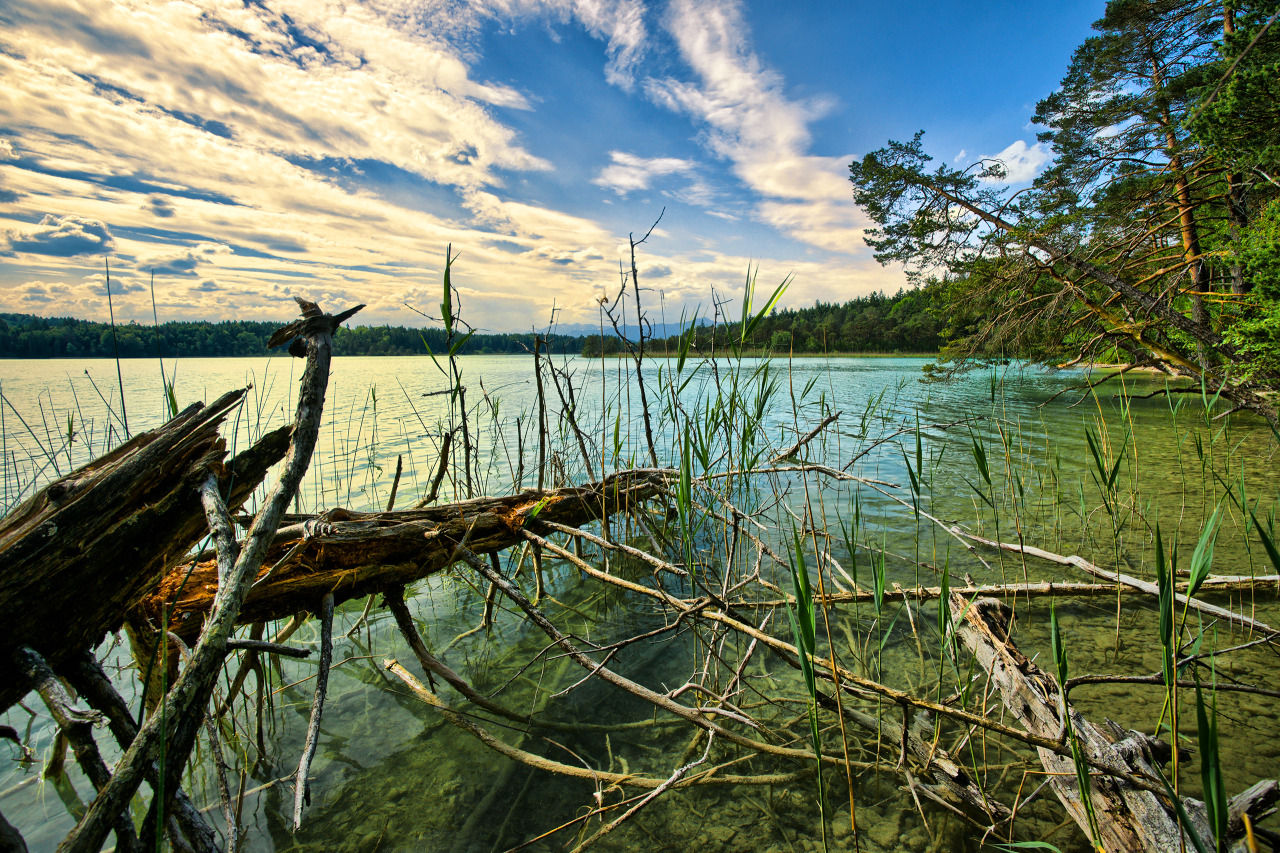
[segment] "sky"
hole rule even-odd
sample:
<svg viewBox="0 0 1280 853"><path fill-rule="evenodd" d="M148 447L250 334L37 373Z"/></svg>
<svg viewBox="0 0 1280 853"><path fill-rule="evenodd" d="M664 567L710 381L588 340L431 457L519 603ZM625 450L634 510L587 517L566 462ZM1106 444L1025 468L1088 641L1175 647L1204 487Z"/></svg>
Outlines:
<svg viewBox="0 0 1280 853"><path fill-rule="evenodd" d="M1014 187L1032 180L1049 158L1030 121L1037 101L1054 90L1104 2L852 2L734 2L730 0L223 0L0 0L0 311L107 320L107 269L116 321L291 319L297 294L334 311L362 302L362 324L426 325L439 310L442 271L450 247L462 318L485 331L526 331L556 322L597 324L600 300L616 296L635 236L639 275L651 319L677 321L682 310L709 311L713 292L736 313L750 269L764 290L792 277L782 305L839 302L906 284L901 269L879 266L861 239L868 222L853 203L847 165L863 154L922 129L927 152L957 167L999 157Z"/></svg>

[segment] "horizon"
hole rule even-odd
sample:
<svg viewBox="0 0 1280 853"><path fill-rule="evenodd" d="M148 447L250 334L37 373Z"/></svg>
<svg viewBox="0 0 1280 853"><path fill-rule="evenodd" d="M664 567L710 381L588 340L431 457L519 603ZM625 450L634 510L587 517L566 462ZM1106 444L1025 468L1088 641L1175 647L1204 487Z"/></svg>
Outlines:
<svg viewBox="0 0 1280 853"><path fill-rule="evenodd" d="M780 308L844 301L906 285L901 269L879 267L861 241L865 220L853 203L847 167L855 157L924 128L926 149L943 163L965 165L990 156L1006 161L1010 186L1026 185L1049 159L1029 122L1037 100L1052 92L1104 3L954 5L935 2L837 13L813 3L784 8L757 3L619 0L442 0L350 6L284 0L243 4L6 3L0 60L7 85L0 116L0 311L107 321L103 269L110 261L112 306L117 322L151 323L154 309L158 320L293 319L295 293L334 311L364 301L358 325L425 325L417 311L437 314L446 247L452 244L463 318L483 332L521 332L548 325L554 307L562 324L597 323L597 299L616 294L630 234L639 239L666 210L637 259L651 321L675 323L683 310L709 306L712 287L733 305L752 266L768 291L789 275L794 280Z"/></svg>

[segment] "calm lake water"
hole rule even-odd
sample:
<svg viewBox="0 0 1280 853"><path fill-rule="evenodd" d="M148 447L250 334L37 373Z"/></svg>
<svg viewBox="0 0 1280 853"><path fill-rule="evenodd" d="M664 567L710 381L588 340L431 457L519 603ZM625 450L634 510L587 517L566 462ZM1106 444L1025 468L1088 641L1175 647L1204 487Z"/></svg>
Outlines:
<svg viewBox="0 0 1280 853"><path fill-rule="evenodd" d="M858 541L885 550L888 583L937 585L935 569L947 564L954 581L1090 580L1071 569L987 554L988 570L912 509L911 475L917 475L921 509L985 535L1032 544L1152 578L1151 532L1158 522L1166 542L1179 541L1185 567L1206 518L1222 502L1224 519L1214 555L1215 574L1272 574L1273 568L1225 490L1247 500L1261 520L1276 507L1275 438L1263 422L1236 417L1206 422L1199 392L1118 403L1105 384L1094 397L1058 393L1079 374L1004 366L943 383L921 381L924 359L847 359L778 362L762 377L760 361L742 363L743 386L776 380L778 389L765 408L761 431L778 447L789 444L831 412L843 413L809 448L809 458L887 483L906 506L868 488L857 489ZM384 608L346 638L364 606L358 600L340 607L330 689L304 829L291 834L292 784L275 782L295 770L306 726L315 663L283 660L267 672L264 714L243 698L223 731L232 766L243 775L246 850L504 850L526 843L620 794L531 770L492 753L416 699L380 665L387 656L418 668ZM479 689L510 706L561 721L617 726L609 734L561 729L528 733L481 721L507 742L566 763L664 778L702 750L644 703L591 679L567 660L545 652L546 637L500 606L493 628L477 632L485 592L470 575L450 571L412 587L410 606L431 649ZM405 507L426 494L436 467L442 430L451 427L447 377L429 357L349 358L335 359L321 445L299 499L300 510L384 508L399 457L405 469L395 505ZM4 508L30 496L32 486L84 463L123 436L162 424L167 412L158 363L108 361L0 361ZM708 787L668 793L597 845L601 850L680 849L791 851L822 849L811 779L786 786ZM530 357L472 355L459 360L481 465L470 488L478 495L536 486L536 387ZM586 435L593 472L647 463L639 395L626 361L555 360L573 380L576 420ZM235 449L291 418L301 361L285 358L180 361L174 375L178 407L252 384L244 407L223 432ZM1158 647L1150 603L1126 595L1057 602L1075 673L1159 671ZM975 850L982 836L936 808L924 822L890 770L856 781L862 850ZM871 636L883 647L875 670L886 683L927 693L939 672L938 650L926 648L934 605L891 610L878 622L864 607L832 623L853 649ZM658 628L667 615L552 562L545 610L558 622L601 644ZM8 762L0 768L0 809L36 850L54 849L90 789L74 768L67 784L40 780L40 766ZM1276 772L1280 731L1273 699L1234 693L1219 695L1219 713L1233 743L1227 787L1233 793ZM854 491L786 471L768 477L762 488L784 500L752 503L775 545L806 497L833 530L854 516ZM609 665L659 691L685 684L704 650L690 633L626 647ZM1078 689L1072 696L1085 715L1152 732L1160 716L1161 688L1115 685ZM551 416L549 486L586 480L585 462L556 401ZM678 394L685 419L705 417L717 383L731 382L729 363L703 364ZM1276 688L1276 655L1263 645L1222 660L1222 675ZM1030 656L1047 649L1047 600L1018 601L1019 642ZM3 715L45 759L53 734L38 699ZM748 673L759 695L805 697L797 675L755 657ZM1273 624L1280 623L1274 592L1218 600ZM652 396L687 379L672 360L648 364L644 381ZM660 463L678 466L681 435L665 421L654 425ZM1064 817L1039 799L1026 807L1028 829L1047 834ZM1005 769L1001 790L1030 792L1043 780L1021 765ZM838 543L832 551L865 587L873 549L852 556ZM1205 646L1226 647L1243 639L1229 625L1207 628ZM201 804L218 801L208 773L196 773L192 794ZM534 843L530 849L566 850L575 844L573 829ZM1088 849L1080 833L1067 827L1049 839L1064 849ZM1128 390L1143 395L1165 387L1160 379L1125 377ZM1099 484L1093 446L1108 473L1118 458L1113 493ZM835 821L831 847L853 849L847 825ZM315 622L308 622L290 642L315 646ZM1194 704L1183 709L1181 733L1194 739ZM130 665L124 647L101 650L116 667ZM466 494L462 477L446 484L441 500ZM800 768L754 762L751 772L789 772ZM1185 772L1185 791L1198 789L1198 774ZM980 762L1009 762L995 747ZM459 709L463 699L442 688L439 694ZM619 561L617 573L647 571ZM973 448L985 452L987 482ZM789 637L784 618L770 629Z"/></svg>

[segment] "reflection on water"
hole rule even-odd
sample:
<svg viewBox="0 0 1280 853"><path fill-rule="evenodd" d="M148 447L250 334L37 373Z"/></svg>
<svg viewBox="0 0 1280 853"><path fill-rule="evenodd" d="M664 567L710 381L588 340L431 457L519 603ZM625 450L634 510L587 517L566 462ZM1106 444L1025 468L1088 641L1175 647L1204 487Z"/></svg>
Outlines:
<svg viewBox="0 0 1280 853"><path fill-rule="evenodd" d="M880 550L889 587L934 586L945 564L954 583L1085 579L1071 569L987 553L988 569L914 508L908 482L917 477L920 510L990 537L1025 542L1150 578L1154 525L1189 556L1204 520L1231 487L1264 517L1274 508L1273 439L1264 424L1234 418L1205 425L1197 394L1137 399L1126 409L1109 396L1061 395L1065 375L1007 365L945 383L921 382L921 359L836 359L775 366L779 392L766 410L762 430L781 447L832 412L843 413L807 450L809 458L886 482L905 504L870 488L838 489L828 480L781 471L759 484L798 510L808 498L833 532L859 514L855 554L837 537L831 554L865 588ZM293 787L277 781L295 770L311 700L313 661L272 661L260 715L254 679L223 726L232 766L243 769L245 844L249 850L505 850L530 841L533 850L567 849L602 825L598 816L541 841L536 838L605 806L608 822L644 792L548 774L502 758L419 701L382 664L392 657L419 671L388 613L375 607L366 623L338 641L312 786L313 802L296 837L290 830ZM526 730L481 714L475 721L509 744L564 764L664 779L706 745L637 698L589 678L501 601L492 628L477 632L485 594L470 574L451 572L425 580L411 590L410 607L430 648L485 695L549 724ZM343 358L335 361L322 441L299 502L303 508L382 508L399 458L405 463L396 506L407 506L427 493L451 410L445 379L429 358ZM22 484L83 463L124 430L124 414L108 362L0 362L4 398L5 506L30 493ZM812 774L791 784L704 787L667 793L599 842L597 849L812 851L822 847ZM532 358L470 355L460 360L483 472L475 492L497 494L536 483L537 436ZM960 679L938 652L935 605L888 606L880 619L866 603L830 614L832 643L851 669L925 696ZM983 836L943 809L929 808L923 820L894 768L899 756L871 745L850 758L883 767L854 777L861 850L976 850ZM1073 672L1159 672L1159 646L1150 602L1125 594L1057 601ZM576 387L576 412L595 471L643 462L647 456L628 362L563 361ZM289 417L298 362L278 359L192 360L178 365L179 405L253 383L245 408L225 433L237 449ZM548 562L547 616L582 641L603 645L656 630L673 620L650 601L592 582L570 566ZM608 666L659 691L675 691L695 673L719 672L746 652L744 637L681 628L620 648ZM0 770L0 810L23 830L33 850L53 849L89 788L73 770L74 789L37 781L39 769L13 763ZM1271 698L1224 692L1217 701L1235 753L1224 763L1232 793L1276 772L1280 730ZM799 748L807 745L803 682L785 663L760 653L748 662L735 703ZM1161 688L1103 685L1078 688L1072 698L1087 716L1150 732L1161 714ZM1035 763L951 731L947 741L1006 801L1041 784ZM164 408L154 364L122 362L129 429L134 432L162 423ZM1242 518L1229 501L1214 560L1214 573L1248 575L1272 572L1256 540L1247 548ZM1031 657L1048 648L1047 599L1016 599L1018 641ZM550 454L559 482L585 479L582 449L553 412ZM1260 645L1230 656L1219 674L1273 686L1274 651ZM854 849L843 773L829 775L831 848ZM1063 821L1058 805L1036 797L1019 812L1028 837L1040 837ZM16 707L4 715L45 758L52 747L47 720ZM684 413L697 413L714 395L714 372L705 365L679 394ZM1273 625L1280 621L1273 591L1221 601ZM755 756L726 771L743 775L792 773L805 767ZM760 520L778 548L791 516L761 500ZM710 583L743 566L725 564L709 536L700 555ZM675 362L655 361L645 368L649 388L672 388ZM1223 648L1246 639L1228 624L1207 627L1205 644ZM679 435L659 427L657 451L664 464L678 464ZM1049 838L1064 850L1089 849L1081 834L1068 827ZM613 571L653 584L652 572L638 564L615 560ZM218 800L208 773L192 774L198 802ZM337 631L356 625L364 602L350 602L338 612ZM1125 377L1127 389L1141 395L1164 388L1161 379ZM785 573L765 562L762 575L778 588L791 589ZM532 571L524 554L509 555L506 571ZM1182 734L1194 738L1194 705L1182 711ZM468 710L459 695L441 686L437 694L460 710ZM443 500L465 493L460 479L446 481ZM291 642L315 646L310 622ZM789 637L783 614L765 628ZM648 532L633 528L635 544L649 548ZM1186 772L1183 791L1195 792L1200 779Z"/></svg>

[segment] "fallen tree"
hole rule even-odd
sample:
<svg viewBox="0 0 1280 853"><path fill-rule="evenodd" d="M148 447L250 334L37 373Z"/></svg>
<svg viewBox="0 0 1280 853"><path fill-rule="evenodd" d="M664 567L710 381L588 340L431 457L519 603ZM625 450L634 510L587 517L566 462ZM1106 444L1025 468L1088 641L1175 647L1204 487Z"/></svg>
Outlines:
<svg viewBox="0 0 1280 853"><path fill-rule="evenodd" d="M1068 731L1086 761L1122 766L1138 779L1157 783L1161 779L1158 767L1171 757L1171 747L1141 732L1127 732L1119 739L1109 736L1073 708L1057 682L1021 652L1011 638L1012 611L1001 601L990 598L969 599L953 592L949 604L958 637L973 654L1002 696L1004 706L1032 735L1068 742ZM1088 775L1088 790L1080 789L1078 767L1072 758L1042 747L1038 751L1052 789L1068 812L1098 849L1159 852L1183 849L1215 849L1204 803L1188 798L1181 799L1182 820L1169 798L1113 775ZM1233 800L1230 805L1236 839L1244 836L1244 813L1255 819L1271 804L1263 791L1276 792L1276 781L1265 780ZM1203 845L1191 839L1193 833Z"/></svg>
<svg viewBox="0 0 1280 853"><path fill-rule="evenodd" d="M200 508L199 485L211 468L217 472L218 486L232 506L240 507L284 453L289 439L289 427L277 429L225 465L226 441L218 436L218 427L243 398L245 390L230 392L208 406L196 402L157 430L141 433L106 455L50 483L0 521L0 709L10 707L32 686L12 659L19 647L32 647L55 669L120 627L123 613L156 587L163 575L208 532Z"/></svg>
<svg viewBox="0 0 1280 853"><path fill-rule="evenodd" d="M285 525L275 535L237 619L242 624L286 618L303 611L315 611L324 595L333 594L336 604L417 581L460 560L459 547L485 555L523 543L520 531L531 518L575 527L616 512L631 510L658 494L660 475L650 470L620 472L590 485L548 490L529 490L507 497L484 497L435 507L368 514L339 509L315 517L285 517ZM177 567L129 614L132 624L158 630L168 613L168 628L185 639L197 635L218 589L217 560L206 559Z"/></svg>

